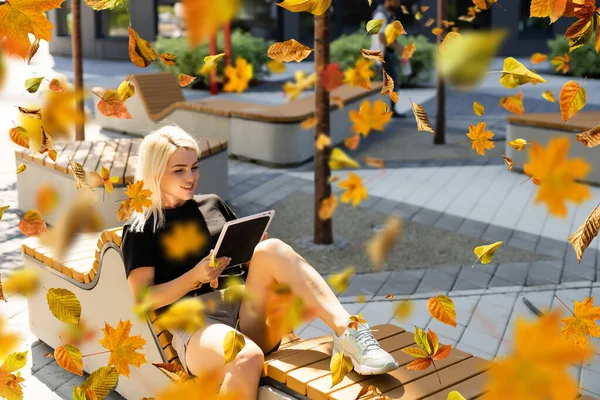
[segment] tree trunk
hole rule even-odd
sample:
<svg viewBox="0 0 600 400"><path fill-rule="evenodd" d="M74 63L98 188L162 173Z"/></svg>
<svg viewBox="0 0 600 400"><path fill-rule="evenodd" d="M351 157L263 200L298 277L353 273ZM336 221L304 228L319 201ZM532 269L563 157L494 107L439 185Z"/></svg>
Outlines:
<svg viewBox="0 0 600 400"><path fill-rule="evenodd" d="M315 71L317 75L317 80L315 90L315 115L317 122L314 133L315 144L319 135L323 134L330 137L330 99L329 92L325 90L321 82L320 75L321 71L324 70L329 62L329 41L330 19L330 9L320 16L315 16L314 20L315 38L314 49L315 53ZM331 196L331 185L328 180L331 175L331 171L328 164L331 153L331 147L327 146L322 150L318 150L315 145L314 168L315 193L314 210L314 242L317 244L329 244L333 243L332 225L332 218L324 221L319 218L319 211L322 200Z"/></svg>
<svg viewBox="0 0 600 400"><path fill-rule="evenodd" d="M437 111L436 118L436 123L434 139L434 144L445 144L445 130L446 126L445 116L446 112L445 107L446 94L445 87L445 83L438 70L436 73L436 89L437 93L436 98ZM437 25L438 27L442 27L442 20L447 19L447 15L446 0L438 0ZM437 35L437 42L438 46L442 42L441 35Z"/></svg>
<svg viewBox="0 0 600 400"><path fill-rule="evenodd" d="M81 11L80 0L71 0L72 24L72 54L73 64L74 84L76 96L76 112L83 116L84 114L83 81L81 45ZM79 122L76 122L76 140L85 140L85 131L83 118L78 118Z"/></svg>

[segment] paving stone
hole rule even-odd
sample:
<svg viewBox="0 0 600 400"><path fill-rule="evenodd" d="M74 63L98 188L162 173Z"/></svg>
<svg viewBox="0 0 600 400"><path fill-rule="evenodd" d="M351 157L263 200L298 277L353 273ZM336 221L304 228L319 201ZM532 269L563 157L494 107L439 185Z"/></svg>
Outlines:
<svg viewBox="0 0 600 400"><path fill-rule="evenodd" d="M512 308L510 309L504 308L495 304L484 302L485 295L484 297L483 295L467 326L470 329L475 330L486 335L499 340L503 338L506 327L510 319Z"/></svg>
<svg viewBox="0 0 600 400"><path fill-rule="evenodd" d="M430 329L437 334L445 337L455 342L459 341L463 333L466 328L466 326L458 324L454 327L439 321L434 318L432 318L426 329Z"/></svg>
<svg viewBox="0 0 600 400"><path fill-rule="evenodd" d="M444 229L448 231L455 232L460 228L465 218L449 214L444 214L434 223L434 227Z"/></svg>
<svg viewBox="0 0 600 400"><path fill-rule="evenodd" d="M483 222L466 219L461 225L457 231L457 233L462 234L468 236L480 238L483 234L487 228L488 224Z"/></svg>
<svg viewBox="0 0 600 400"><path fill-rule="evenodd" d="M596 395L600 395L600 373L594 371L587 368L582 368L581 373L580 386L584 389Z"/></svg>
<svg viewBox="0 0 600 400"><path fill-rule="evenodd" d="M456 278L457 273L451 276L444 272L438 269L434 268L429 268L426 272L421 281L418 287L416 288L415 293L426 293L434 291L439 292L445 292L449 291L452 287Z"/></svg>
<svg viewBox="0 0 600 400"><path fill-rule="evenodd" d="M501 339L499 338L494 338L469 326L465 330L459 342L459 348L462 343L466 343L467 345L478 349L492 356L495 355L500 345Z"/></svg>
<svg viewBox="0 0 600 400"><path fill-rule="evenodd" d="M529 268L529 263L500 263L496 269L494 273L494 277L498 277L510 282L514 285L523 285L527 277L527 273Z"/></svg>
<svg viewBox="0 0 600 400"><path fill-rule="evenodd" d="M90 374L84 374L84 376L73 375L73 378L63 384L56 389L55 393L59 396L64 399L73 399L73 394L74 386L81 386Z"/></svg>
<svg viewBox="0 0 600 400"><path fill-rule="evenodd" d="M389 214L398 206L398 202L384 198L382 198L372 206L371 207L372 210L383 213L384 214Z"/></svg>
<svg viewBox="0 0 600 400"><path fill-rule="evenodd" d="M596 268L582 263L580 264L573 260L568 260L568 257L562 272L561 279L560 283L569 282L591 281L595 281L596 275Z"/></svg>
<svg viewBox="0 0 600 400"><path fill-rule="evenodd" d="M381 324L387 324L392 319L393 315L393 310L396 302L389 301L381 301L371 302L367 303L361 311L363 315L363 318L367 320L369 326L373 326Z"/></svg>
<svg viewBox="0 0 600 400"><path fill-rule="evenodd" d="M541 236L535 251L538 254L543 254L548 255L561 260L564 258L567 246L567 242L560 241L553 239Z"/></svg>
<svg viewBox="0 0 600 400"><path fill-rule="evenodd" d="M31 351L28 355L28 360L31 359L32 363L31 370L34 374L47 365L53 362L53 358L48 357L44 357L44 354L51 353L55 350L43 342L41 342L37 345L32 347Z"/></svg>
<svg viewBox="0 0 600 400"><path fill-rule="evenodd" d="M393 211L395 213L399 215L404 219L406 220L410 220L421 208L421 207L409 204L403 203L399 203Z"/></svg>
<svg viewBox="0 0 600 400"><path fill-rule="evenodd" d="M493 225L489 225L485 231L482 236L482 240L492 242L501 241L508 242L513 231L514 230L503 227Z"/></svg>
<svg viewBox="0 0 600 400"><path fill-rule="evenodd" d="M411 219L411 221L426 225L431 225L443 214L437 211L425 209L422 209L414 215Z"/></svg>
<svg viewBox="0 0 600 400"><path fill-rule="evenodd" d="M332 333L330 330L329 332L315 327L311 325L309 325L299 333L297 334L303 339L309 339L323 336L332 335Z"/></svg>
<svg viewBox="0 0 600 400"><path fill-rule="evenodd" d="M455 348L456 348L458 341L454 340L443 335L438 334L440 345L450 345Z"/></svg>
<svg viewBox="0 0 600 400"><path fill-rule="evenodd" d="M455 347L460 350L471 354L478 357L489 360L493 360L495 356L482 350L476 347L470 345L466 342L465 342L460 341Z"/></svg>
<svg viewBox="0 0 600 400"><path fill-rule="evenodd" d="M425 269L414 269L410 270L393 271L390 275L388 280L378 292L376 296L384 296L388 294L400 295L405 294L413 294L420 282L426 271Z"/></svg>
<svg viewBox="0 0 600 400"><path fill-rule="evenodd" d="M584 252L581 259L580 264L589 266L594 267L596 266L596 260L597 250L591 248L587 248ZM565 260L568 261L572 261L576 262L577 259L576 254L572 245L568 244L566 249Z"/></svg>
<svg viewBox="0 0 600 400"><path fill-rule="evenodd" d="M361 201L358 205L358 207L366 209L370 209L382 199L381 197L369 195L368 199L364 200Z"/></svg>
<svg viewBox="0 0 600 400"><path fill-rule="evenodd" d="M481 296L480 304L489 304L495 307L499 307L506 311L511 312L514 307L517 297L517 293L505 293L501 294L492 294L488 295L488 294Z"/></svg>
<svg viewBox="0 0 600 400"><path fill-rule="evenodd" d="M399 326L406 330L414 333L414 326L424 329L429 324L432 319L431 315L427 309L427 301L429 300L423 299L418 300L412 300L413 309L413 313L406 318L401 320L394 319L393 316L388 322Z"/></svg>
<svg viewBox="0 0 600 400"><path fill-rule="evenodd" d="M363 295L369 300L378 293L389 277L391 273L390 271L385 271L381 272L362 274L355 274L347 288L342 294L343 295L337 297L341 300L347 300L353 297L356 302L356 296Z"/></svg>
<svg viewBox="0 0 600 400"><path fill-rule="evenodd" d="M548 261L545 260L541 261L537 261L531 262L528 272L526 283L526 286L531 286L547 284L556 284L560 282L560 280L562 269L562 261L556 260L550 260Z"/></svg>
<svg viewBox="0 0 600 400"><path fill-rule="evenodd" d="M530 233L519 231L514 231L511 237L508 242L508 247L512 247L534 252L536 248L539 237Z"/></svg>
<svg viewBox="0 0 600 400"><path fill-rule="evenodd" d="M52 362L42 368L33 375L36 378L44 384L53 391L57 389L57 388L71 379L76 375L67 371L61 367L55 362Z"/></svg>
<svg viewBox="0 0 600 400"><path fill-rule="evenodd" d="M487 288L488 284L491 279L492 275L487 272L477 268L472 268L469 266L463 266L460 271L458 278L453 287L453 290L461 290L473 288L474 289L483 289Z"/></svg>

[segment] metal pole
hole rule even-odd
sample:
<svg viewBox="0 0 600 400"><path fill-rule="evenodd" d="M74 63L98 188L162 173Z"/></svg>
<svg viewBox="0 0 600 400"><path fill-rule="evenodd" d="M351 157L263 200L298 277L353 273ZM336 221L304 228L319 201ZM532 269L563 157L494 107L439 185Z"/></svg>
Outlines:
<svg viewBox="0 0 600 400"><path fill-rule="evenodd" d="M446 112L445 101L446 94L445 89L445 83L437 70L436 75L436 89L437 93L436 100L437 109L435 133L434 138L434 144L445 144L445 131L446 125L445 116ZM446 0L438 0L437 26L442 28L442 20L447 19L447 13ZM438 47L442 40L441 35L438 35L437 40Z"/></svg>

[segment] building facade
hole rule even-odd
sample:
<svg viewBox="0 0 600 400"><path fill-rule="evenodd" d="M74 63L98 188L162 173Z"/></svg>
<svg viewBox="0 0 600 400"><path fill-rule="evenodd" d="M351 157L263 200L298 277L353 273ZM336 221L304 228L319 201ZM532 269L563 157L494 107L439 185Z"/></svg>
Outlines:
<svg viewBox="0 0 600 400"><path fill-rule="evenodd" d="M490 29L505 28L510 33L500 50L499 56L525 56L537 52L547 52L546 41L563 34L574 18L562 18L551 25L548 18L529 18L529 8L531 0L515 0L501 1L489 10L481 12L472 23L458 21L458 17L467 13L468 7L473 5L470 0L447 0L448 20L455 21L461 30L472 29ZM232 22L232 28L240 27L256 36L278 41L283 41L292 38L310 46L314 39L312 14L306 13L291 13L276 5L279 0L242 0L242 7L236 20ZM128 59L128 39L127 26L130 22L125 8L118 8L97 12L82 4L82 49L84 58L119 59ZM153 41L158 35L172 37L185 35L181 16L182 6L177 0L128 0L132 27L146 40ZM331 39L355 32L371 18L372 12L379 0L373 0L373 6L369 7L367 0L333 0ZM437 18L436 11L438 0L403 0L402 4L412 13L408 15L399 12L398 17L409 34L422 34L436 41L430 29L437 25L424 26L430 18ZM52 55L71 55L70 20L70 0L66 0L60 9L50 11L48 17L55 26L54 37L50 44ZM429 7L420 20L415 20L413 13L425 6Z"/></svg>

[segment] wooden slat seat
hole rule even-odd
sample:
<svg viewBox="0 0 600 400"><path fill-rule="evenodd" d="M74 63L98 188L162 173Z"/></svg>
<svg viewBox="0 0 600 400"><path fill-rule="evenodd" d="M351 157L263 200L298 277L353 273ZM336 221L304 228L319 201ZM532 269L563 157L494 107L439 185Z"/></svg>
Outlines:
<svg viewBox="0 0 600 400"><path fill-rule="evenodd" d="M121 138L106 142L102 141L95 142L87 141L60 142L54 145L58 155L55 163L46 154L30 154L29 149L19 149L15 151L16 159L30 161L73 177L73 173L67 161L70 159L81 164L86 172L100 171L103 166L109 169L112 176L116 176L120 179L112 185L116 187L121 187L134 181L135 174L137 167L137 156L142 139ZM227 149L227 140L215 138L197 138L198 144L202 158L217 154Z"/></svg>
<svg viewBox="0 0 600 400"><path fill-rule="evenodd" d="M506 118L510 124L526 125L540 128L555 129L570 132L577 133L588 130L596 126L600 123L600 111L583 111L563 122L561 114L557 112L553 113L526 113L522 115L510 115Z"/></svg>

